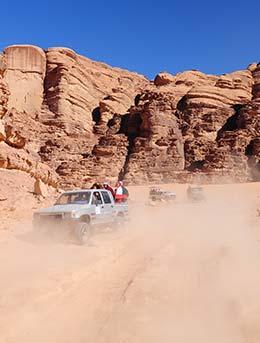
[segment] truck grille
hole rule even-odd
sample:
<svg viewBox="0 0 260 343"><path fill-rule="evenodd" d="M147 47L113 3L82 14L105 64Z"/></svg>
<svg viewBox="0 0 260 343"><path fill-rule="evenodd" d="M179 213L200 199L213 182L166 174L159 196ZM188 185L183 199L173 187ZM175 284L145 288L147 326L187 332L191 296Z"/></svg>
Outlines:
<svg viewBox="0 0 260 343"><path fill-rule="evenodd" d="M41 220L46 221L51 221L55 222L59 221L63 219L63 215L61 214L54 214L52 215L45 215L41 216Z"/></svg>

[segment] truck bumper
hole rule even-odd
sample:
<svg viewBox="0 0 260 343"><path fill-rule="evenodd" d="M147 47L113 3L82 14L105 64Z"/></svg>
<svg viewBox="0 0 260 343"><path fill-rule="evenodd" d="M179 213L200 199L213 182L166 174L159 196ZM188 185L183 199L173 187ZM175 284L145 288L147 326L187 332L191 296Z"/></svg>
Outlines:
<svg viewBox="0 0 260 343"><path fill-rule="evenodd" d="M52 216L40 216L38 217L34 217L32 222L34 230L35 229L45 227L45 228L54 229L63 229L68 230L72 229L76 226L79 221L78 219L66 218L52 218Z"/></svg>

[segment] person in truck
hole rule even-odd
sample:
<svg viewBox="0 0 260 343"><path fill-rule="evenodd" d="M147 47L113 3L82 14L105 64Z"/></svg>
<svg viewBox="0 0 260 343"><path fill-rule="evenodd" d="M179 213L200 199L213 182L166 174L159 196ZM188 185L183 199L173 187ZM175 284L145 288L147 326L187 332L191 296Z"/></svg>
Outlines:
<svg viewBox="0 0 260 343"><path fill-rule="evenodd" d="M103 188L101 184L97 182L95 182L91 187L91 189L102 189Z"/></svg>
<svg viewBox="0 0 260 343"><path fill-rule="evenodd" d="M118 202L126 202L129 196L129 194L128 190L124 186L122 181L118 181L117 185L116 183L115 194L115 201Z"/></svg>
<svg viewBox="0 0 260 343"><path fill-rule="evenodd" d="M104 182L103 185L104 189L105 189L111 192L112 195L115 200L115 192L111 186L110 186L108 182Z"/></svg>

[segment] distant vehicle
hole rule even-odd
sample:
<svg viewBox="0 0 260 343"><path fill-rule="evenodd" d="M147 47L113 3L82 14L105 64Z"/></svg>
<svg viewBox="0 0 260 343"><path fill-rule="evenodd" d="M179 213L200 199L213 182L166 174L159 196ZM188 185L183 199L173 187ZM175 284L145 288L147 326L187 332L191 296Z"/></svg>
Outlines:
<svg viewBox="0 0 260 343"><path fill-rule="evenodd" d="M188 200L197 202L204 201L205 199L204 191L202 187L200 186L188 186L187 191L187 196Z"/></svg>
<svg viewBox="0 0 260 343"><path fill-rule="evenodd" d="M169 202L175 200L176 196L175 192L162 190L159 188L154 188L154 187L150 189L149 195L149 199L154 202L159 201L165 201Z"/></svg>
<svg viewBox="0 0 260 343"><path fill-rule="evenodd" d="M126 218L128 214L128 204L124 203L116 204L110 191L103 189L87 189L85 190L81 190L69 191L62 194L55 204L51 207L35 211L33 215L33 225L36 229L39 227L47 226L51 228L58 226L71 231L79 244L83 244L88 240L92 227L115 225L121 224Z"/></svg>

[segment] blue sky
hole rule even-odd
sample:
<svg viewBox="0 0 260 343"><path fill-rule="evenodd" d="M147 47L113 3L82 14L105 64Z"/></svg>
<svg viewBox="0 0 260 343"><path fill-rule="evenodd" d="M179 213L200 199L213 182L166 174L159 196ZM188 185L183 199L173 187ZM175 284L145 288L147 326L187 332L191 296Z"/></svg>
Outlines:
<svg viewBox="0 0 260 343"><path fill-rule="evenodd" d="M219 74L245 68L251 62L260 61L260 0L254 0L182 1L159 0L155 1L140 0L102 1L85 1L81 0L67 1L11 0L13 1L1 1L0 40L0 50L11 44L34 44L45 48L53 46L67 46L90 58L141 73L152 79L160 71L167 71L174 73L189 69L198 69L204 72Z"/></svg>

